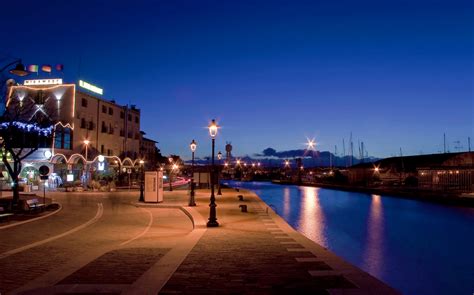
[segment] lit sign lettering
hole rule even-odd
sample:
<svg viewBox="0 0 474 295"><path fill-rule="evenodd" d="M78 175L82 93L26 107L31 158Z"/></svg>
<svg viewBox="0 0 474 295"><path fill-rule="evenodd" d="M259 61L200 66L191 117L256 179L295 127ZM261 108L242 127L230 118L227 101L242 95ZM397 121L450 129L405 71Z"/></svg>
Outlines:
<svg viewBox="0 0 474 295"><path fill-rule="evenodd" d="M82 80L79 80L79 86L86 89L98 94L103 95L103 89L100 88L96 86L86 82Z"/></svg>
<svg viewBox="0 0 474 295"><path fill-rule="evenodd" d="M66 180L69 182L70 182L74 181L74 175L72 174L67 174L67 176Z"/></svg>
<svg viewBox="0 0 474 295"><path fill-rule="evenodd" d="M63 80L61 79L37 79L33 80L26 80L24 81L24 85L58 85L63 84Z"/></svg>

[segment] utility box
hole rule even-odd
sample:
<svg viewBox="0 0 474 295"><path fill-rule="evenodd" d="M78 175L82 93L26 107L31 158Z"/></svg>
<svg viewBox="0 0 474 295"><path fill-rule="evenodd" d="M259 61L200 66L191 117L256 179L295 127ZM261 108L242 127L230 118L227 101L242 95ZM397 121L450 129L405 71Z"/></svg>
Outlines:
<svg viewBox="0 0 474 295"><path fill-rule="evenodd" d="M163 202L163 172L159 171L146 171L145 174L145 195L144 193L145 202L149 202L154 203Z"/></svg>

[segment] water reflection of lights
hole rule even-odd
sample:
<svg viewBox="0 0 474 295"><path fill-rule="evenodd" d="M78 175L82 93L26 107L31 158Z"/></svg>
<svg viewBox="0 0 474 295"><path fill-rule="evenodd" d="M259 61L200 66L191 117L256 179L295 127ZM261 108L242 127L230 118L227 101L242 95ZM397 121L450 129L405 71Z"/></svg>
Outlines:
<svg viewBox="0 0 474 295"><path fill-rule="evenodd" d="M301 193L302 193L301 200L301 213L299 223L299 227L306 236L324 247L328 247L327 240L325 234L325 219L323 211L320 203L318 194L319 188L311 187L300 187Z"/></svg>
<svg viewBox="0 0 474 295"><path fill-rule="evenodd" d="M383 264L384 255L383 254L384 219L381 196L373 194L372 197L369 213L367 221L367 241L366 250L363 257L364 263L369 273L376 276L380 277Z"/></svg>
<svg viewBox="0 0 474 295"><path fill-rule="evenodd" d="M290 189L289 187L285 187L283 190L283 197L284 201L283 206L283 214L285 218L289 217L290 211L291 206L290 205L291 200L290 195Z"/></svg>

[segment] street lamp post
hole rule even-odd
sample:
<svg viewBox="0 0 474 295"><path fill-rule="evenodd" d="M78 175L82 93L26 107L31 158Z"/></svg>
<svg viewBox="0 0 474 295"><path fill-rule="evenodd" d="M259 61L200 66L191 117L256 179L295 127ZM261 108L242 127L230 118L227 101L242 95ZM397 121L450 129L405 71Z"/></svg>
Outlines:
<svg viewBox="0 0 474 295"><path fill-rule="evenodd" d="M195 140L193 139L190 145L190 148L192 152L192 159L191 176L190 187L191 185L190 193L189 206L196 206L195 200L194 183L194 154L197 147L197 144Z"/></svg>
<svg viewBox="0 0 474 295"><path fill-rule="evenodd" d="M220 170L222 155L223 154L219 151L217 155L218 161L219 161L217 169L217 184L218 190L217 195L222 195L221 191L220 180L219 182L220 174Z"/></svg>
<svg viewBox="0 0 474 295"><path fill-rule="evenodd" d="M144 160L140 160L139 162L141 171L140 182L140 191L139 202L144 202Z"/></svg>
<svg viewBox="0 0 474 295"><path fill-rule="evenodd" d="M170 158L168 159L170 163L169 173L168 177L169 175L169 190L172 191L172 165L173 159L172 157L168 157Z"/></svg>
<svg viewBox="0 0 474 295"><path fill-rule="evenodd" d="M88 178L88 147L90 143L90 142L87 138L85 141L84 139L85 149L85 156L84 173L84 178L85 183L84 184L86 188L87 188L89 176Z"/></svg>
<svg viewBox="0 0 474 295"><path fill-rule="evenodd" d="M87 138L85 141L84 139L85 149L85 159L87 163L88 160L88 147L90 143L90 142Z"/></svg>
<svg viewBox="0 0 474 295"><path fill-rule="evenodd" d="M216 208L214 190L214 169L215 171L214 162L215 138L218 130L218 126L216 123L214 119L213 119L211 123L208 128L209 128L209 132L212 139L212 153L211 160L212 158L211 165L212 165L210 178L211 180L211 184L210 209L210 214L209 219L207 223L207 227L217 227L220 225L217 221L216 214Z"/></svg>
<svg viewBox="0 0 474 295"><path fill-rule="evenodd" d="M16 59L16 60L6 65L2 68L0 69L0 73L7 69L9 67L15 64L16 64L15 68L8 71L11 73L11 74L22 77L28 75L29 73L30 72L26 71L24 66L22 63L21 59Z"/></svg>

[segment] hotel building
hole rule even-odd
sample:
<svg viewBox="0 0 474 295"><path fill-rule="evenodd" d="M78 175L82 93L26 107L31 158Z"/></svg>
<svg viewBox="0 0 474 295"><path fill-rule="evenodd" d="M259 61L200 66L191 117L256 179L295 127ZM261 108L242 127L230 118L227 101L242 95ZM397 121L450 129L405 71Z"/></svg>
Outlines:
<svg viewBox="0 0 474 295"><path fill-rule="evenodd" d="M50 146L41 147L24 161L23 170L28 170L21 174L22 177L26 173L37 173L37 168L42 165L46 165L64 180L78 180L84 173L87 162L87 171L106 170L113 167L116 172L137 170L143 151L142 135L140 131L140 110L134 105L119 105L113 100L107 100L102 97L103 90L82 80L77 84L63 84L62 79L41 79L39 80L25 80L23 85L9 86L6 107L8 109L28 106L40 97L43 103L36 106L33 116L42 115L47 116L55 125L53 138ZM106 165L98 165L99 160ZM7 176L5 171L3 176Z"/></svg>

